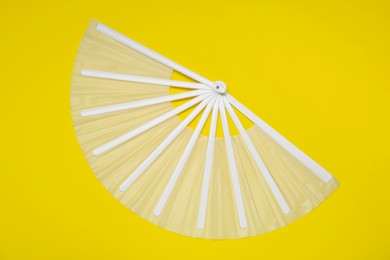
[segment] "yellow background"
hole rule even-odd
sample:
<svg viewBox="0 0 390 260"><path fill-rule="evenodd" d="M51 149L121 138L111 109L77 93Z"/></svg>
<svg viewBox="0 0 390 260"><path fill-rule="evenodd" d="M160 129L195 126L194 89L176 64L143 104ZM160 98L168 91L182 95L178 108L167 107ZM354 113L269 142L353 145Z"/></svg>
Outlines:
<svg viewBox="0 0 390 260"><path fill-rule="evenodd" d="M366 259L390 259L389 157L390 67L390 5L388 1L183 1L111 1L2 1L0 11L1 139L0 168L0 259L144 259L161 256L177 259ZM316 210L286 227L260 236L241 240L211 241L185 237L160 229L130 212L110 195L93 175L78 145L71 122L69 100L71 74L77 48L91 17L96 19L213 80L223 79L228 85L228 91L281 133L330 171L341 183L340 188Z"/></svg>

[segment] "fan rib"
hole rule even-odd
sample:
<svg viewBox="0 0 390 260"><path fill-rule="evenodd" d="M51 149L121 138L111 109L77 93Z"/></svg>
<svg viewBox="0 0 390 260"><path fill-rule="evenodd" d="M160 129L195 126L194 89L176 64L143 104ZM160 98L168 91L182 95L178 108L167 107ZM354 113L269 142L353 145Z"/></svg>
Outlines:
<svg viewBox="0 0 390 260"><path fill-rule="evenodd" d="M194 72L175 62L148 48L129 38L110 28L106 26L101 23L97 23L96 30L101 33L139 52L171 68L172 69L177 71L193 79L198 82L202 83L206 85L212 89L220 93L224 93L226 90L218 90L216 84L213 82Z"/></svg>
<svg viewBox="0 0 390 260"><path fill-rule="evenodd" d="M177 182L188 159L192 152L200 133L203 128L213 106L215 102L216 98L215 96L207 105L204 111L202 116L199 121L197 126L190 139L185 149L183 154L180 159L179 162L174 171L154 211L154 216L159 216L168 200Z"/></svg>
<svg viewBox="0 0 390 260"><path fill-rule="evenodd" d="M330 181L334 177L316 162L300 150L267 124L246 107L232 96L228 94L225 94L229 102L254 123L275 141L285 149L323 181L326 182Z"/></svg>
<svg viewBox="0 0 390 260"><path fill-rule="evenodd" d="M243 140L252 156L261 172L265 180L270 188L283 212L286 214L290 212L290 208L287 202L273 178L264 162L261 157L258 153L255 147L233 109L225 96L223 99L226 108L238 130L241 135Z"/></svg>
<svg viewBox="0 0 390 260"><path fill-rule="evenodd" d="M210 184L211 170L213 162L215 142L215 138L218 118L218 112L220 97L218 97L218 100L214 103L212 115L211 119L209 136L207 148L205 165L204 172L202 187L200 204L198 216L198 229L204 229L205 223L206 213L206 209L208 201L209 189Z"/></svg>
<svg viewBox="0 0 390 260"><path fill-rule="evenodd" d="M189 82L173 80L151 77L139 76L135 75L118 73L103 71L99 71L87 69L81 70L81 75L89 77L104 79L118 80L121 81L134 82L159 85L169 86L192 89L206 89L210 90L210 88L200 83L194 82Z"/></svg>
<svg viewBox="0 0 390 260"><path fill-rule="evenodd" d="M202 110L210 101L214 96L209 96L204 100L184 119L171 133L157 148L152 152L130 176L120 185L119 190L123 192L127 190L132 183L155 161L158 157L169 145Z"/></svg>
<svg viewBox="0 0 390 260"><path fill-rule="evenodd" d="M93 155L99 155L108 151L118 146L132 138L142 133L159 124L193 106L206 98L213 94L211 93L201 95L174 109L148 122L135 129L124 134L108 142L93 150Z"/></svg>
<svg viewBox="0 0 390 260"><path fill-rule="evenodd" d="M236 162L233 149L229 128L224 105L222 101L219 106L220 110L221 119L225 142L230 172L231 177L233 186L233 189L240 225L241 228L247 228L247 223L245 211L243 203L242 195L238 176Z"/></svg>
<svg viewBox="0 0 390 260"><path fill-rule="evenodd" d="M177 94L169 95L160 97L141 100L137 100L137 101L118 104L100 107L83 110L80 113L81 116L90 116L103 114L107 113L120 111L143 107L163 103L171 101L184 99L196 96L203 94L210 93L212 90L193 90L195 91L190 91Z"/></svg>

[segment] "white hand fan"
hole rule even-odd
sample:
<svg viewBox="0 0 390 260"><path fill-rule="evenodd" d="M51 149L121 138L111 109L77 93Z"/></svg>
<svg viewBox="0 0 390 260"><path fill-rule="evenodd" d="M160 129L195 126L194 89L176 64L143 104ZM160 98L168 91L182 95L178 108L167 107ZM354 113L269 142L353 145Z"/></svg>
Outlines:
<svg viewBox="0 0 390 260"><path fill-rule="evenodd" d="M337 180L319 165L274 130L238 101L227 93L224 82L213 82L143 46L100 23L92 21L81 43L73 72L71 98L72 116L77 137L92 170L108 191L130 210L161 227L184 235L212 239L238 238L256 235L281 227L306 214L324 200L338 185ZM252 128L245 130L233 106L255 124ZM199 83L170 80L173 70L183 74ZM232 119L240 135L231 136L227 116ZM201 132L209 116L211 118L209 136L204 136ZM216 138L217 120L222 122L224 138ZM177 94L169 94L170 85L190 90ZM200 119L194 131L187 125L199 115ZM176 115L191 108L191 112L183 121ZM188 99L182 106L173 107L171 101Z"/></svg>

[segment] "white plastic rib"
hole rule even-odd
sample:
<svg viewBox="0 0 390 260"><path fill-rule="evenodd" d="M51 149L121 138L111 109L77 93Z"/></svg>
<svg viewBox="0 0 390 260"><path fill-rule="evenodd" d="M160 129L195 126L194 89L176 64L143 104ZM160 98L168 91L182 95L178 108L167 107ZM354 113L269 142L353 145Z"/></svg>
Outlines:
<svg viewBox="0 0 390 260"><path fill-rule="evenodd" d="M204 229L205 225L206 211L208 200L210 181L212 164L214 155L215 138L218 116L218 112L220 99L218 96L218 100L214 103L212 115L211 120L209 136L207 149L206 154L206 158L204 172L199 210L198 217L198 221L197 225L198 229Z"/></svg>
<svg viewBox="0 0 390 260"><path fill-rule="evenodd" d="M174 80L170 80L161 78L149 77L139 76L128 74L117 73L104 71L99 71L87 69L81 70L81 75L85 76L90 77L105 79L117 80L121 81L134 82L159 85L169 86L192 89L210 89L210 88L200 83L192 82L187 82Z"/></svg>
<svg viewBox="0 0 390 260"><path fill-rule="evenodd" d="M228 111L242 138L252 156L261 172L265 180L270 188L278 203L283 212L287 214L290 210L288 204L280 190L269 171L261 157L258 153L250 138L246 132L244 128L233 109L229 103L226 97L223 97L223 101L227 110Z"/></svg>
<svg viewBox="0 0 390 260"><path fill-rule="evenodd" d="M152 152L130 176L120 185L119 190L123 192L127 190L130 186L158 157L169 145L185 128L201 111L210 101L214 97L210 96L204 100L184 119L171 133L157 148Z"/></svg>
<svg viewBox="0 0 390 260"><path fill-rule="evenodd" d="M178 164L175 169L163 193L154 210L154 215L159 216L168 200L177 182L188 159L192 152L200 133L203 128L206 121L209 116L211 110L215 101L215 97L207 106L201 118L198 123L196 128L191 137Z"/></svg>
<svg viewBox="0 0 390 260"><path fill-rule="evenodd" d="M197 81L206 85L215 91L219 93L225 93L226 89L221 85L218 90L215 83L192 71L186 68L150 49L127 37L104 25L100 23L96 26L96 30L117 41L145 55L187 76Z"/></svg>
<svg viewBox="0 0 390 260"><path fill-rule="evenodd" d="M228 101L234 106L261 129L275 141L285 149L323 181L327 182L333 178L333 176L317 163L312 159L296 147L285 138L273 129L267 124L241 103L233 97L231 95L227 94Z"/></svg>
<svg viewBox="0 0 390 260"><path fill-rule="evenodd" d="M227 154L229 167L233 186L233 190L239 219L240 227L245 228L247 227L247 223L245 211L243 203L242 195L238 176L236 162L232 144L228 123L224 106L224 102L220 102L219 106L220 110L221 119L225 142Z"/></svg>
<svg viewBox="0 0 390 260"><path fill-rule="evenodd" d="M140 134L161 123L172 117L193 106L203 100L210 95L212 95L212 93L206 94L199 96L184 104L162 115L131 131L120 136L109 142L108 142L101 146L95 149L93 152L94 155L99 155L108 151L122 144L132 138Z"/></svg>
<svg viewBox="0 0 390 260"><path fill-rule="evenodd" d="M154 98L147 99L124 103L107 106L99 107L90 109L82 110L80 113L81 116L90 116L103 114L107 113L120 111L132 109L142 107L158 104L171 101L184 99L204 94L212 92L209 90L193 90L195 91L190 91L177 94L170 95Z"/></svg>

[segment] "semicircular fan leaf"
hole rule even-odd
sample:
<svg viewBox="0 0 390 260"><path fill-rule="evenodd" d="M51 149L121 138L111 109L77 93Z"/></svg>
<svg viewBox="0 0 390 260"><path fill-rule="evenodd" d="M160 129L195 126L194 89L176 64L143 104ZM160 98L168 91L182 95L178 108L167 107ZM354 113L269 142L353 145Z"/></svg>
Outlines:
<svg viewBox="0 0 390 260"><path fill-rule="evenodd" d="M224 82L213 82L149 49L100 23L92 20L81 42L73 71L71 95L72 118L79 143L90 166L96 176L112 195L133 212L163 228L188 236L212 239L239 238L257 235L284 226L309 212L318 205L338 187L338 181L318 164L283 137L227 92ZM194 80L193 82L171 80L172 71L176 71ZM255 124L249 129L245 129L236 112L237 110ZM181 88L185 91L176 94L170 94L170 87ZM217 127L222 127L224 138L216 138ZM188 110L189 114L182 120L177 115ZM172 101L184 100L180 106L173 106ZM206 125L210 128L207 135L201 134ZM233 126L240 134L231 136ZM196 122L195 130L189 127L190 122Z"/></svg>

